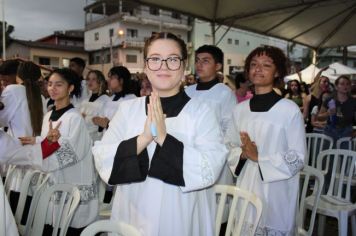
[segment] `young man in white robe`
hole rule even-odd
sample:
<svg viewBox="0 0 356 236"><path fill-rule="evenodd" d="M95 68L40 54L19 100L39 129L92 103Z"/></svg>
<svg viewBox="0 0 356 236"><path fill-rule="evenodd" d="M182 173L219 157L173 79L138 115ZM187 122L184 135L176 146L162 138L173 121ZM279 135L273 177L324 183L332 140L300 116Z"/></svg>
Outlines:
<svg viewBox="0 0 356 236"><path fill-rule="evenodd" d="M188 96L194 99L199 99L207 103L214 110L224 134L226 133L227 125L231 119L232 111L236 104L236 99L232 90L218 79L218 72L222 70L224 55L220 48L212 45L203 45L196 50L195 55L195 70L199 78L197 83L186 88L185 90ZM233 185L233 177L227 165L226 164L217 182L219 184Z"/></svg>
<svg viewBox="0 0 356 236"><path fill-rule="evenodd" d="M211 236L215 234L215 211L216 199L213 189L208 187L213 185L218 177L225 162L226 148L222 141L222 135L218 121L208 105L197 100L189 98L184 91L180 91L181 81L184 77L184 69L186 64L187 52L185 43L175 35L163 32L154 35L147 41L144 49L145 71L152 85L153 91L152 95L122 102L102 140L95 143L93 150L97 170L104 181L112 185L117 185L111 220L124 222L132 225L138 229L143 236L199 236Z"/></svg>
<svg viewBox="0 0 356 236"><path fill-rule="evenodd" d="M228 162L232 172L238 176L236 185L241 188L254 193L260 198L263 204L262 214L255 235L264 235L268 236L281 235L291 236L295 235L295 220L299 187L299 171L303 168L306 150L304 122L299 107L293 102L278 95L272 88L287 74L287 59L281 49L269 46L255 48L246 59L245 71L255 88L255 94L252 98L237 105L233 112L233 119L227 131L226 142L230 148ZM251 212L244 220L244 235L250 235L249 229L254 216Z"/></svg>

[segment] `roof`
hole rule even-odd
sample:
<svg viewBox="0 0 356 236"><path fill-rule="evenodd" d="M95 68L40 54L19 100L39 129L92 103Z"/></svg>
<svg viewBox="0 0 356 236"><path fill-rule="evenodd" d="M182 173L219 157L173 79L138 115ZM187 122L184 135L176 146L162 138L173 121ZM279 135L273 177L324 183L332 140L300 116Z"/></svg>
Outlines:
<svg viewBox="0 0 356 236"><path fill-rule="evenodd" d="M163 0L128 0L126 1L157 7L168 10L175 11L201 19L216 23L246 30L291 41L314 48L321 48L343 46L356 45L356 38L353 33L356 26L356 0L275 0L271 1L261 0L251 0L247 1L237 0Z"/></svg>
<svg viewBox="0 0 356 236"><path fill-rule="evenodd" d="M23 40L13 39L11 43L16 43L26 46L34 48L39 48L57 50L63 51L80 52L85 52L84 47L74 46L59 45L47 43L40 42L34 41L29 41Z"/></svg>

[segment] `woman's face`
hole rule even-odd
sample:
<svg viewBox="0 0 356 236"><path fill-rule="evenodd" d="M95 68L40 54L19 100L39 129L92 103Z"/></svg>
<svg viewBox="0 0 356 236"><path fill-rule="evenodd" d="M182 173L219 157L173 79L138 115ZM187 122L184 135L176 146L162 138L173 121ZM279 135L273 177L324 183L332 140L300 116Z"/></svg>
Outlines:
<svg viewBox="0 0 356 236"><path fill-rule="evenodd" d="M161 97L165 97L172 96L178 93L180 88L181 83L184 78L184 65L183 61L179 62L181 63L179 69L175 70L170 70L167 66L166 61L162 61L161 67L157 71L151 70L148 66L148 62L145 63L145 68L144 70L152 86L152 90L157 92ZM180 48L176 42L172 40L168 39L159 39L153 42L152 42L148 49L147 58L152 58L156 61L160 59L165 60L168 58L179 59L182 57Z"/></svg>
<svg viewBox="0 0 356 236"><path fill-rule="evenodd" d="M141 85L140 92L140 96L147 96L151 94L152 90L152 88L150 82L149 83L148 79L143 79Z"/></svg>
<svg viewBox="0 0 356 236"><path fill-rule="evenodd" d="M335 88L336 88L337 92L340 93L347 94L351 92L351 82L349 80L342 78L340 78L338 83Z"/></svg>
<svg viewBox="0 0 356 236"><path fill-rule="evenodd" d="M297 93L298 91L298 84L297 83L293 81L292 83L291 81L290 88L293 93Z"/></svg>
<svg viewBox="0 0 356 236"><path fill-rule="evenodd" d="M329 88L329 79L325 77L321 77L320 79L319 86L322 91L327 91Z"/></svg>
<svg viewBox="0 0 356 236"><path fill-rule="evenodd" d="M259 56L257 55L253 57L250 63L249 76L250 81L254 84L256 88L261 87L270 87L272 88L274 83L275 77L279 76L278 75L278 72L276 67L272 59L268 56L264 54L263 54Z"/></svg>
<svg viewBox="0 0 356 236"><path fill-rule="evenodd" d="M67 81L62 78L59 74L55 73L51 75L48 82L48 88L47 86L49 97L55 101L57 101L70 98L70 93L73 91L74 87L73 85L69 85Z"/></svg>
<svg viewBox="0 0 356 236"><path fill-rule="evenodd" d="M100 82L99 84L98 79L95 73L89 73L87 77L87 85L88 89L94 93L98 93L100 88Z"/></svg>
<svg viewBox="0 0 356 236"><path fill-rule="evenodd" d="M122 79L120 80L118 76L119 75L110 75L109 78L109 87L111 91L115 93L123 91L122 90L122 85L123 87L122 82L123 80Z"/></svg>

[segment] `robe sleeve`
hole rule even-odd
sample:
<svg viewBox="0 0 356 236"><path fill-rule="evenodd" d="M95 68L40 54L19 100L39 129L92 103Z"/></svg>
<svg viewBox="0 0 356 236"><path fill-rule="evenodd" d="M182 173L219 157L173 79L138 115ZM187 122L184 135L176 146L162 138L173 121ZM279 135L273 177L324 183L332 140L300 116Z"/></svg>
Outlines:
<svg viewBox="0 0 356 236"><path fill-rule="evenodd" d="M184 143L183 160L183 175L185 186L181 186L182 192L187 192L202 189L210 186L214 184L219 176L226 161L227 150L223 142L223 138L220 126L215 113L206 106L201 106L201 108L197 110L197 117L194 125L196 130L192 131L195 132L194 140L191 142ZM188 130L185 132L192 132Z"/></svg>
<svg viewBox="0 0 356 236"><path fill-rule="evenodd" d="M118 106L118 110L113 118L110 123L109 129L105 133L101 141L96 141L94 146L93 146L92 150L94 157L95 165L98 172L103 181L109 184L109 180L111 175L113 171L114 161L116 159L116 155L118 151L119 144L125 140L124 136L127 124L128 124L125 117L125 113L121 106ZM116 165L115 169L116 168L120 169L120 166ZM118 162L114 164L120 164L120 162Z"/></svg>
<svg viewBox="0 0 356 236"><path fill-rule="evenodd" d="M220 122L221 124L223 134L225 134L226 133L230 122L232 118L232 112L237 103L236 102L236 98L233 92L229 90L226 94L224 99L222 99L223 103L222 105L221 103L222 108L221 113L221 118L222 118Z"/></svg>
<svg viewBox="0 0 356 236"><path fill-rule="evenodd" d="M224 137L224 141L229 151L228 157L227 158L227 162L228 166L235 177L236 177L236 169L240 162L240 156L242 152L240 136L238 130L236 126L236 115L235 111L232 115L232 119L229 122L229 124L226 132Z"/></svg>
<svg viewBox="0 0 356 236"><path fill-rule="evenodd" d="M0 164L9 164L25 166L31 166L39 169L42 165L42 160L41 156L36 155L41 151L40 145L27 145L23 146L12 137L7 134L4 131L0 130Z"/></svg>
<svg viewBox="0 0 356 236"><path fill-rule="evenodd" d="M147 150L148 149L144 149L141 153L137 155L137 136L130 139L122 141L119 145L116 153L114 159L113 167L108 183L111 185L127 183L138 182L144 181L146 179L148 171L149 161Z"/></svg>
<svg viewBox="0 0 356 236"><path fill-rule="evenodd" d="M183 174L183 162L184 144L171 135L167 134L166 138L164 142L161 147L157 144L155 152L152 158L149 172L149 176L160 179L165 182L171 184L179 186L185 186Z"/></svg>
<svg viewBox="0 0 356 236"><path fill-rule="evenodd" d="M91 140L87 130L86 129L85 122L79 114L75 113L76 114L65 118L66 120L63 119L60 129L61 135L59 142L60 147L43 161L42 170L48 172L54 171L60 169L66 168L75 164L82 160L86 155L90 155L89 151L91 146Z"/></svg>
<svg viewBox="0 0 356 236"><path fill-rule="evenodd" d="M259 153L258 158L258 162L262 177L264 182L270 182L284 180L291 178L295 175L303 168L304 164L304 160L306 152L306 146L305 131L303 119L301 112L298 110L287 123L285 126L285 136L287 140L287 147L284 151L275 153L267 154Z"/></svg>
<svg viewBox="0 0 356 236"><path fill-rule="evenodd" d="M6 89L6 87L1 95L1 100L4 105L4 109L0 111L0 127L4 127L9 126L10 121L11 121L16 114L16 113L19 109L20 104L21 100L17 98L15 92L14 94L14 89Z"/></svg>

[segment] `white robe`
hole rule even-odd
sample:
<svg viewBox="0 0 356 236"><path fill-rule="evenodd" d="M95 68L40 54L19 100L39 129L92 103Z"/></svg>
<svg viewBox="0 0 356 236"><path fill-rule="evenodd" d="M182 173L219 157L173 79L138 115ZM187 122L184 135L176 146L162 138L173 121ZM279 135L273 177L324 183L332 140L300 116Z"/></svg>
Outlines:
<svg viewBox="0 0 356 236"><path fill-rule="evenodd" d="M175 186L149 176L142 182L118 185L116 191L111 220L119 220L134 225L145 236L165 236L169 235L186 236L209 236L214 235L215 221L215 195L212 189L208 187L214 184L226 160L227 149L222 141L222 135L216 117L207 105L191 99L177 117L166 118L167 133L184 143L183 162L183 175L185 183L184 187ZM112 171L114 158L119 143L143 133L146 118L145 109L145 96L120 103L118 111L111 122L108 130L101 141L95 143L93 150L96 167L102 179L107 183ZM156 142L151 142L147 148L150 162L156 147Z"/></svg>
<svg viewBox="0 0 356 236"><path fill-rule="evenodd" d="M71 222L70 226L76 228L80 228L89 224L95 220L98 214L98 194L97 177L94 166L91 150L92 142L84 121L79 112L74 107L64 113L57 121L53 122L53 128L61 121L59 129L61 136L59 140L60 148L44 160L42 160L42 151L40 142L46 137L49 127L49 118L52 112L52 110L46 114L43 122L41 136L36 138L38 143L34 145L35 155L33 158L37 158L37 162L41 162L40 170L52 173L49 182L50 185L58 183L66 183L75 185L79 188L81 196L81 200ZM52 222L49 217L46 222ZM50 206L49 211L54 210Z"/></svg>
<svg viewBox="0 0 356 236"><path fill-rule="evenodd" d="M18 236L19 234L18 232L16 223L6 196L3 185L2 181L0 181L0 236Z"/></svg>
<svg viewBox="0 0 356 236"><path fill-rule="evenodd" d="M110 97L110 101L107 102L105 107L101 110L100 115L101 117L105 117L109 119L111 121L117 111L120 103L124 101L136 98L137 97L133 94L128 94L116 101L112 101L115 95L113 95Z"/></svg>
<svg viewBox="0 0 356 236"><path fill-rule="evenodd" d="M192 85L187 87L185 91L189 97L194 98L198 98L211 106L214 110L217 116L222 130L225 135L227 127L231 119L232 111L236 104L236 98L232 90L227 86L222 83L218 83L208 90L196 90L197 84ZM233 177L226 163L222 172L217 182L219 184L233 185Z"/></svg>
<svg viewBox="0 0 356 236"><path fill-rule="evenodd" d="M93 141L101 140L103 133L98 131L98 126L93 123L92 119L96 116L100 116L100 111L104 108L106 107L107 102L110 102L110 98L106 95L104 94L99 97L94 101L93 102L89 102L89 98L85 99L80 105L79 108L81 115L85 114L84 118L86 123L86 126Z"/></svg>
<svg viewBox="0 0 356 236"><path fill-rule="evenodd" d="M0 127L9 127L8 133L12 136L16 138L26 136L32 136L33 133L28 105L26 94L26 88L22 85L8 85L3 91L1 95L1 100L5 105L4 109L0 111Z"/></svg>
<svg viewBox="0 0 356 236"><path fill-rule="evenodd" d="M230 125L225 138L230 150L228 161L232 172L234 172L238 164L241 153L241 144L239 132L242 131L247 132L251 139L256 143L258 151L258 162L247 160L237 180L237 186L248 191L255 193L261 200L263 204L262 216L255 235L294 235L295 219L299 186L299 172L303 167L306 150L304 125L303 118L299 108L294 102L287 99L281 99L268 112L251 112L248 100L237 105L233 112L233 121ZM245 220L245 229L249 229L249 219L248 216ZM263 178L261 179L259 168L260 168Z"/></svg>

